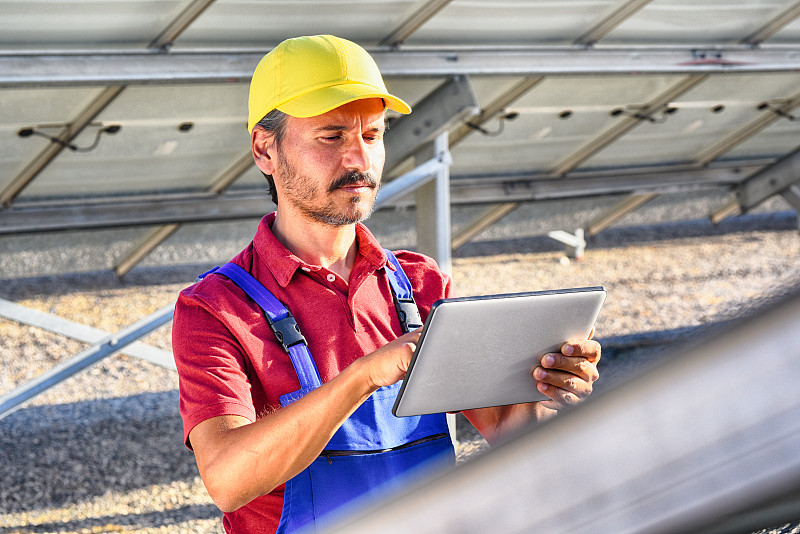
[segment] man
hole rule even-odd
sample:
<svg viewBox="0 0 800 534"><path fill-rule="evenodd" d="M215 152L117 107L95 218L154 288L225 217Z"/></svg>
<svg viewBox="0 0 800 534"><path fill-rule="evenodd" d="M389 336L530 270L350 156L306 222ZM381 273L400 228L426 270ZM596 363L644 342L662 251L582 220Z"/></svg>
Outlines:
<svg viewBox="0 0 800 534"><path fill-rule="evenodd" d="M361 221L370 215L380 182L384 159L385 110L410 113L407 103L388 93L373 59L356 44L329 35L286 40L263 58L251 80L249 125L254 162L267 177L277 210L263 218L252 243L230 262L235 266L210 275L180 294L173 325L173 347L180 377L181 408L187 446L193 448L200 473L211 497L223 512L226 532L288 532L313 522L355 498L434 458L454 458L443 415L395 419L389 410L419 337L419 330L406 333L394 303L392 284L407 274L423 320L436 300L452 296L451 281L429 257L402 250L393 255L383 250ZM464 414L490 442L504 431L544 417L591 394L601 350L596 342L583 340L565 344L561 354L548 354L533 372L536 387L552 400L524 405L473 410ZM286 306L304 335L282 325Z"/></svg>

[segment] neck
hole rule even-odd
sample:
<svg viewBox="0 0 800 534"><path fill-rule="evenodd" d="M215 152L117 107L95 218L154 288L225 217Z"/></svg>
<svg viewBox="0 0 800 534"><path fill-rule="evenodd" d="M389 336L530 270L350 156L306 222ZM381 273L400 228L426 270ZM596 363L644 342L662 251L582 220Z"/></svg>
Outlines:
<svg viewBox="0 0 800 534"><path fill-rule="evenodd" d="M337 274L347 281L355 261L357 250L355 224L343 226L332 226L302 217L293 217L283 214L279 206L272 228L272 232L281 243L291 252L308 264L325 268Z"/></svg>

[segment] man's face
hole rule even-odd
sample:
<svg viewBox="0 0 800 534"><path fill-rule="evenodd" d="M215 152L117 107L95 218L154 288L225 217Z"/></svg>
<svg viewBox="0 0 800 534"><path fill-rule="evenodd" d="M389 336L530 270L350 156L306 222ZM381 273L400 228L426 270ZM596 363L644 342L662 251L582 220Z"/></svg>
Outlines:
<svg viewBox="0 0 800 534"><path fill-rule="evenodd" d="M380 183L385 156L383 137L385 131L383 102L379 99L366 99L352 102L319 116L307 118L288 117L286 132L279 147L274 150L276 169L273 174L279 199L279 207L289 204L303 215L316 221L335 226L349 225L362 220L370 216Z"/></svg>

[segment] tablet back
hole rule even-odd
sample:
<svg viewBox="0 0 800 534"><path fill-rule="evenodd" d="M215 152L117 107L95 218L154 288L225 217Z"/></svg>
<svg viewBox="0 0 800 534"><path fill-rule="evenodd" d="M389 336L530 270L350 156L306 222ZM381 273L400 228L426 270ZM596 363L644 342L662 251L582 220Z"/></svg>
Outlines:
<svg viewBox="0 0 800 534"><path fill-rule="evenodd" d="M401 416L458 411L467 409L529 402L546 399L537 389L531 373L544 353L557 352L565 341L573 339L586 339L591 331L606 295L604 287L584 288L440 300L434 305L425 323L421 337L393 409L394 415Z"/></svg>

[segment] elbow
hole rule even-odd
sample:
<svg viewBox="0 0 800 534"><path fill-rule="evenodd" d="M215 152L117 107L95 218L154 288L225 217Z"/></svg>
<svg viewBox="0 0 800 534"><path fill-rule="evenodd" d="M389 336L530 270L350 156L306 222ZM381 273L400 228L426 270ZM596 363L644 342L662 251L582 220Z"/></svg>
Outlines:
<svg viewBox="0 0 800 534"><path fill-rule="evenodd" d="M229 513L234 512L249 502L244 500L243 496L238 493L237 488L214 476L207 474L201 477L208 493L215 505L224 513Z"/></svg>
<svg viewBox="0 0 800 534"><path fill-rule="evenodd" d="M230 513L236 511L256 498L269 492L257 486L252 479L239 477L226 468L216 469L211 467L201 471L201 477L208 493L215 505L224 513Z"/></svg>

